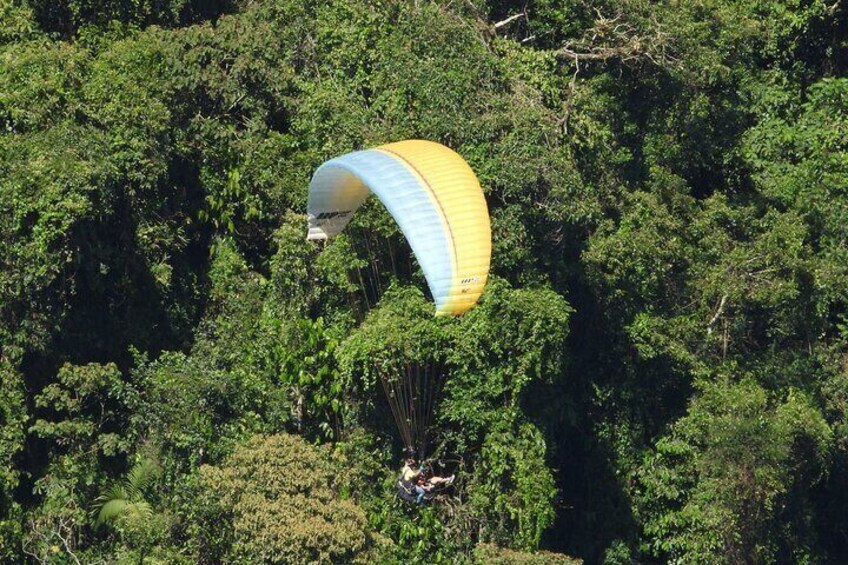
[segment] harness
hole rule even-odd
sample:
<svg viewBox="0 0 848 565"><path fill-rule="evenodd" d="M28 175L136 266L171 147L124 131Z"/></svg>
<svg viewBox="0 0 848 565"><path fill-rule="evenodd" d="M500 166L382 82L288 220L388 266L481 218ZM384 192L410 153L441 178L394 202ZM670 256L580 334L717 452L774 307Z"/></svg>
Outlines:
<svg viewBox="0 0 848 565"><path fill-rule="evenodd" d="M415 502L417 499L417 494L415 490L415 484L411 481L406 481L400 478L397 482L398 494L402 499L408 502Z"/></svg>

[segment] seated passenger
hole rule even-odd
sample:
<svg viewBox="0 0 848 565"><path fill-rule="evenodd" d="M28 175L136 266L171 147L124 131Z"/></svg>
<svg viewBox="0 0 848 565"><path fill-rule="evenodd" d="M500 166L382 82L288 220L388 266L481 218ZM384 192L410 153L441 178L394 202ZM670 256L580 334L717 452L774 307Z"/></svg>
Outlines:
<svg viewBox="0 0 848 565"><path fill-rule="evenodd" d="M415 487L415 491L417 494L416 502L419 504L424 504L425 495L433 490L434 486L428 483L424 477L419 474Z"/></svg>
<svg viewBox="0 0 848 565"><path fill-rule="evenodd" d="M415 459L411 458L405 459L405 463L401 470L400 480L405 481L413 482L418 477L422 469L416 468Z"/></svg>
<svg viewBox="0 0 848 565"><path fill-rule="evenodd" d="M453 483L456 475L452 475L449 477L432 477L428 479L422 474L419 474L416 480L415 491L417 495L416 500L417 504L423 504L424 501L428 499L426 495L433 494L441 486L448 486Z"/></svg>

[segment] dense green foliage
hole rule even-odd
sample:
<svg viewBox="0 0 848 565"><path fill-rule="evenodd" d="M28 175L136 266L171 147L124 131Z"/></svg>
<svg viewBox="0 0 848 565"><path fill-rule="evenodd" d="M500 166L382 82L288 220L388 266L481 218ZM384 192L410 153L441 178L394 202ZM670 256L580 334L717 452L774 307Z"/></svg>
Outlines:
<svg viewBox="0 0 848 565"><path fill-rule="evenodd" d="M304 0L0 0L0 561L14 563L572 563L843 563L848 561L848 147L848 5L831 0L554 0L508 1ZM362 207L347 232L325 246L304 242L306 187L321 162L347 151L411 137L439 140L467 158L486 192L493 226L493 273L479 306L458 319L433 318L422 274L394 222L375 200ZM445 373L430 449L441 471L458 472L457 484L425 508L403 504L393 490L402 448L378 379L409 363L438 365Z"/></svg>
<svg viewBox="0 0 848 565"><path fill-rule="evenodd" d="M340 500L331 488L334 472L326 456L297 437L285 435L257 436L237 449L218 467L202 466L200 472L197 534L210 546L201 550L216 561L255 563L340 563L367 562L368 537L364 512L349 500Z"/></svg>

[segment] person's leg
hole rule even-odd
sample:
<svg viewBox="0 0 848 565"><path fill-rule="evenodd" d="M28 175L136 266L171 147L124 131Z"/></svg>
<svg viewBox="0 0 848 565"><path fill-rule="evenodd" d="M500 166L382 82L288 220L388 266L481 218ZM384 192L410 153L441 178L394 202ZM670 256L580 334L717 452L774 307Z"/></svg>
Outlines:
<svg viewBox="0 0 848 565"><path fill-rule="evenodd" d="M454 477L453 475L449 477L433 477L429 479L429 482L434 485L438 485L443 483L447 483L449 484L453 481Z"/></svg>
<svg viewBox="0 0 848 565"><path fill-rule="evenodd" d="M423 504L424 497L426 493L425 489L420 486L415 485L415 490L418 495L416 502L419 504Z"/></svg>

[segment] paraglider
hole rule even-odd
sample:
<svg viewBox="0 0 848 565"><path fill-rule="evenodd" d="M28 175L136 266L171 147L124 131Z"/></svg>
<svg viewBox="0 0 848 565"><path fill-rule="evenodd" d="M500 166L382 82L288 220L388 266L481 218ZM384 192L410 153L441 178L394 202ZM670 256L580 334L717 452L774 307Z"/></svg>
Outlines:
<svg viewBox="0 0 848 565"><path fill-rule="evenodd" d="M486 201L476 176L464 159L452 150L438 143L421 140L407 140L346 154L325 162L314 173L308 192L308 240L328 240L343 231L357 210L372 193L380 200L399 227L421 267L434 302L436 316L455 316L463 314L476 304L486 285L491 257L491 229ZM444 376L444 363L438 358L421 358L400 342L390 348L394 352L392 362L372 360L374 370L379 376L395 421L408 453L424 457L435 399ZM433 485L445 482L437 476L436 481L421 485L406 481L408 497L420 502ZM366 325L379 324L379 316ZM417 331L412 330L403 340L411 338ZM414 340L419 343L425 337L422 333Z"/></svg>
<svg viewBox="0 0 848 565"><path fill-rule="evenodd" d="M473 307L482 293L487 280L491 254L491 231L487 205L477 178L463 158L449 148L435 142L420 140L406 140L340 156L326 162L316 170L309 187L307 210L309 226L307 240L320 240L332 238L344 229L355 212L373 192L377 196L397 223L409 244L423 271L436 306L436 315L459 315Z"/></svg>

